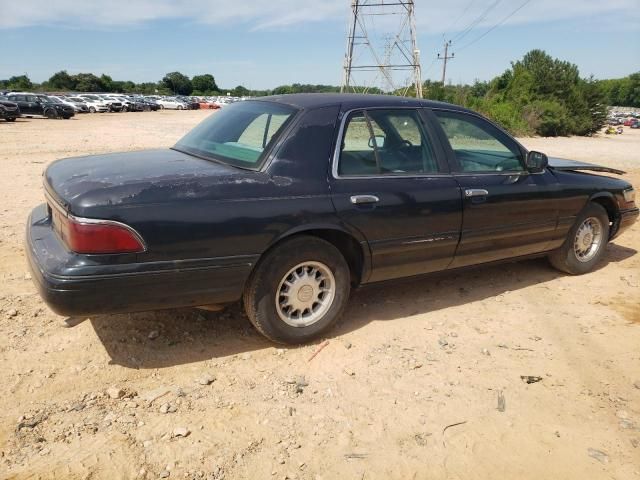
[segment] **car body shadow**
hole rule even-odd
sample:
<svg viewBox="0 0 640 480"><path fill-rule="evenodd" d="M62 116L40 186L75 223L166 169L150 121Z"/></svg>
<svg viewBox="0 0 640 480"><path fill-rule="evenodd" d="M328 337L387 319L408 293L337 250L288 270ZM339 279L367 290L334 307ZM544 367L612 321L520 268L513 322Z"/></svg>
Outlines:
<svg viewBox="0 0 640 480"><path fill-rule="evenodd" d="M99 315L90 319L97 335L111 359L110 363L137 369L161 368L225 357L261 349L280 347L261 336L251 325L240 304L236 302L221 312L207 312L194 309L182 309L115 315ZM507 292L547 283L564 275L550 267L545 259L533 259L428 275L367 286L353 292L350 302L341 322L328 336L334 338L364 327L372 321L397 320L499 296ZM620 262L636 254L636 250L610 243L605 257L596 269L604 268L610 263Z"/></svg>

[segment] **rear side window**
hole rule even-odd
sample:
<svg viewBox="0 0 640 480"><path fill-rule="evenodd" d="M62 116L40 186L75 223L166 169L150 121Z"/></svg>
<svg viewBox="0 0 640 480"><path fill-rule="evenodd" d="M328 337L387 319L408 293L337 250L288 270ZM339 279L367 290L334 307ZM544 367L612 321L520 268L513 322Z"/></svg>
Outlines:
<svg viewBox="0 0 640 480"><path fill-rule="evenodd" d="M292 120L298 110L290 106L264 101L244 101L229 105L217 113L213 114L190 132L177 143L175 149L232 165L245 168L257 169L262 165L265 153Z"/></svg>
<svg viewBox="0 0 640 480"><path fill-rule="evenodd" d="M436 173L438 170L436 160L418 112L410 109L377 109L352 113L348 119L344 131L337 172L342 176L399 175Z"/></svg>
<svg viewBox="0 0 640 480"><path fill-rule="evenodd" d="M463 113L433 110L434 111L455 155L461 172L492 172L511 171L518 172L524 170L521 151L517 144L505 134L490 123L478 117Z"/></svg>

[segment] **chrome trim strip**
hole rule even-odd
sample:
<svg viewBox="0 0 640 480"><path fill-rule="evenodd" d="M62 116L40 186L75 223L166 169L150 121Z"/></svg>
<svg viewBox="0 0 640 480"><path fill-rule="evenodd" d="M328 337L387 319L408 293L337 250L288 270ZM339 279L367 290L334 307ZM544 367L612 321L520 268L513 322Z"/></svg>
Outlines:
<svg viewBox="0 0 640 480"><path fill-rule="evenodd" d="M147 245L142 236L132 227L124 223L113 220L97 219L78 217L68 212L57 202L50 195L45 188L45 198L49 206L55 209L67 218L76 223L90 225L108 225L117 226L126 230L133 235L142 246L143 250L140 252L128 252L131 253L145 253L148 249ZM85 255L102 255L104 254L82 254ZM104 255L109 255L107 252Z"/></svg>

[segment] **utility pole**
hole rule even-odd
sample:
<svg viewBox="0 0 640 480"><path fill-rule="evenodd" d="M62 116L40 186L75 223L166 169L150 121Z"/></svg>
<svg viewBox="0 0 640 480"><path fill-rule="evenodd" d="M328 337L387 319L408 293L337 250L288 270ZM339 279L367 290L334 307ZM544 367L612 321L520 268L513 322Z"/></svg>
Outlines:
<svg viewBox="0 0 640 480"><path fill-rule="evenodd" d="M403 89L405 96L411 86L415 88L417 98L422 98L422 86L420 60L420 52L417 46L414 6L414 0L351 0L351 14L348 28L346 54L344 59L341 92L351 92L366 93L372 88L378 88L384 92L390 93ZM410 79L394 79L394 72L409 72Z"/></svg>
<svg viewBox="0 0 640 480"><path fill-rule="evenodd" d="M456 53L452 53L449 57L448 52L448 50L452 43L450 39L448 42L445 42L444 47L444 54L442 57L440 53L438 53L438 59L443 61L442 81L442 85L445 86L446 76L446 72L447 64L448 60L453 59Z"/></svg>

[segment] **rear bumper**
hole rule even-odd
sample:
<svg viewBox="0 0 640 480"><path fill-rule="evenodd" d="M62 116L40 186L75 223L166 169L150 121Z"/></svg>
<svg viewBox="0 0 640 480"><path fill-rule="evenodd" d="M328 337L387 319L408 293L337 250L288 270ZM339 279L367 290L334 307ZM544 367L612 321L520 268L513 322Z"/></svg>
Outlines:
<svg viewBox="0 0 640 480"><path fill-rule="evenodd" d="M33 210L27 223L26 242L26 252L33 279L42 298L53 311L61 315L73 316L131 312L234 302L240 299L247 278L255 261L254 257L239 257L182 261L138 263L132 256L133 261L128 263L115 263L115 255L105 262L105 256L79 255L68 251L53 231L45 204Z"/></svg>
<svg viewBox="0 0 640 480"><path fill-rule="evenodd" d="M613 239L617 237L637 221L640 214L640 209L636 208L625 210L620 211L615 223L614 224L615 229L611 239Z"/></svg>

